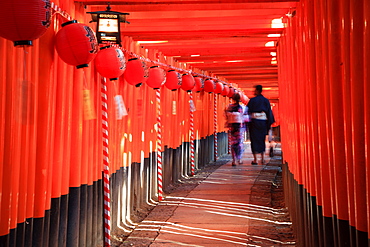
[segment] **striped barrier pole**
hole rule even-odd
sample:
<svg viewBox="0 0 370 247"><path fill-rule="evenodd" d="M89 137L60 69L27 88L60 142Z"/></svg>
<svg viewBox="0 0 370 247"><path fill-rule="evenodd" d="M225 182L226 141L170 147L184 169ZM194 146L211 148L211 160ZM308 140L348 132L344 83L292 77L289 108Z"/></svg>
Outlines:
<svg viewBox="0 0 370 247"><path fill-rule="evenodd" d="M157 111L157 163L158 183L158 200L161 201L163 200L163 196L162 177L162 144L161 125L161 89L156 89L156 93Z"/></svg>
<svg viewBox="0 0 370 247"><path fill-rule="evenodd" d="M102 109L102 120L103 154L103 163L104 167L103 172L104 199L104 246L111 246L110 232L111 228L110 211L110 203L109 170L109 159L108 136L108 117L107 104L108 106L107 93L106 81L105 77L102 81L101 89Z"/></svg>
<svg viewBox="0 0 370 247"><path fill-rule="evenodd" d="M195 161L194 156L195 152L194 147L195 136L194 133L194 110L192 106L193 102L193 92L191 91L189 92L190 114L190 150L191 154L190 156L191 174L192 176L195 175Z"/></svg>
<svg viewBox="0 0 370 247"><path fill-rule="evenodd" d="M218 148L217 131L217 95L218 94L214 93L214 160L216 161L218 158Z"/></svg>

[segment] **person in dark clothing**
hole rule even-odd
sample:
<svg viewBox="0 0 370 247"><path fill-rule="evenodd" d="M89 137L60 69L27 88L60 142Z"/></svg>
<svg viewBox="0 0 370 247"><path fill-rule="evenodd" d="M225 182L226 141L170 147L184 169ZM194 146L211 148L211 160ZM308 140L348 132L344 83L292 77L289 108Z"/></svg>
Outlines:
<svg viewBox="0 0 370 247"><path fill-rule="evenodd" d="M275 121L271 108L269 100L262 95L262 85L255 85L255 97L251 98L247 105L249 114L251 118L249 125L249 129L251 145L252 152L254 159L251 164L257 164L257 154L261 154L261 163L264 164L264 153L266 148L265 141L266 136L271 126Z"/></svg>

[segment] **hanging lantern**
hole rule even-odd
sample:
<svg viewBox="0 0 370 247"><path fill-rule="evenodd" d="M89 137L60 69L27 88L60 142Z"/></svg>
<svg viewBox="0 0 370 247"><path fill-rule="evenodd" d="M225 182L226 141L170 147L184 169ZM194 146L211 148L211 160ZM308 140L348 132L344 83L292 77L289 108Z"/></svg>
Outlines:
<svg viewBox="0 0 370 247"><path fill-rule="evenodd" d="M95 58L96 54L98 50L97 41L95 36L91 28L84 24L78 23L74 20L62 24L62 29L60 29L56 35L55 47L61 59L68 64L76 66L78 69L81 68L88 67L88 63Z"/></svg>
<svg viewBox="0 0 370 247"><path fill-rule="evenodd" d="M165 73L163 69L158 67L159 66L151 66L149 70L149 76L146 82L146 84L154 89L158 89L164 84L166 80Z"/></svg>
<svg viewBox="0 0 370 247"><path fill-rule="evenodd" d="M229 89L229 92L227 96L231 98L235 93L235 89L233 87L229 87L230 91Z"/></svg>
<svg viewBox="0 0 370 247"><path fill-rule="evenodd" d="M204 82L202 78L198 76L196 76L194 77L195 83L195 87L191 90L195 92L200 92L202 91L204 86Z"/></svg>
<svg viewBox="0 0 370 247"><path fill-rule="evenodd" d="M182 83L181 88L186 91L188 92L192 90L193 89L195 85L195 81L193 76L190 74L186 74L182 75Z"/></svg>
<svg viewBox="0 0 370 247"><path fill-rule="evenodd" d="M126 70L124 74L124 78L128 83L137 87L141 86L146 80L148 76L147 73L147 68L145 63L137 58L132 58L130 59L129 59L126 66Z"/></svg>
<svg viewBox="0 0 370 247"><path fill-rule="evenodd" d="M224 85L220 82L219 81L217 82L216 83L214 92L217 94L221 94L223 90Z"/></svg>
<svg viewBox="0 0 370 247"><path fill-rule="evenodd" d="M215 88L215 85L213 80L209 79L207 79L206 81L205 79L204 86L204 91L210 93L214 92Z"/></svg>
<svg viewBox="0 0 370 247"><path fill-rule="evenodd" d="M51 10L50 0L0 0L0 36L14 42L14 46L32 45L32 40L38 39L40 37L45 33L50 24Z"/></svg>
<svg viewBox="0 0 370 247"><path fill-rule="evenodd" d="M230 88L226 85L222 85L224 86L222 91L221 94L221 95L226 96L228 96L228 94L230 90Z"/></svg>
<svg viewBox="0 0 370 247"><path fill-rule="evenodd" d="M129 13L124 13L113 11L111 11L110 3L108 1L108 5L105 11L87 12L87 13L91 14L92 20L91 22L97 22L96 34L97 38L99 44L107 43L111 44L113 43L117 44L121 46L121 36L120 23L126 23L130 24L130 22L126 21L126 15L129 15Z"/></svg>
<svg viewBox="0 0 370 247"><path fill-rule="evenodd" d="M95 59L95 66L97 70L100 74L102 76L110 79L111 80L118 80L118 76L119 78L124 72L126 67L126 63L124 55L122 51L118 48L110 47L111 46L107 46L102 48L101 49L98 53Z"/></svg>
<svg viewBox="0 0 370 247"><path fill-rule="evenodd" d="M179 72L178 72L174 70L168 70L166 74L166 79L165 86L169 89L173 91L174 91L180 88L182 83L182 78Z"/></svg>

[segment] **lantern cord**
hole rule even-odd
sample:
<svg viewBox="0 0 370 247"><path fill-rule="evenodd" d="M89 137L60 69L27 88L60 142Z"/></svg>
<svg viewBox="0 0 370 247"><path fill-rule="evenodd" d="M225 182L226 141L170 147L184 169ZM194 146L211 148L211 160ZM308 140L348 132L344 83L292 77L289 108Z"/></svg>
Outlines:
<svg viewBox="0 0 370 247"><path fill-rule="evenodd" d="M119 47L123 52L132 57L138 58L139 59L145 62L153 64L159 66L163 68L167 68L169 70L175 70L182 73L188 73L193 75L196 76L202 77L206 79L210 79L220 81L220 82L229 86L233 86L231 84L214 77L206 76L207 75L197 73L193 71L175 67L171 65L165 64L158 61L154 61L132 52L124 48L120 47Z"/></svg>
<svg viewBox="0 0 370 247"><path fill-rule="evenodd" d="M26 81L27 77L27 55L28 51L27 53L26 48L27 47L23 46L23 52L24 50L23 56L24 58L23 61L24 59L23 64L24 65L23 68L24 66L23 73L23 81Z"/></svg>
<svg viewBox="0 0 370 247"><path fill-rule="evenodd" d="M114 94L112 95L117 95L118 93L117 84L116 86L116 82L117 81L113 80L110 82L113 84Z"/></svg>
<svg viewBox="0 0 370 247"><path fill-rule="evenodd" d="M89 88L86 76L86 72L84 67L83 69L83 81L84 89L88 90Z"/></svg>
<svg viewBox="0 0 370 247"><path fill-rule="evenodd" d="M71 19L72 21L72 17L65 11L64 11L58 6L53 2L50 2L52 13L52 15L58 14L64 18L70 21Z"/></svg>

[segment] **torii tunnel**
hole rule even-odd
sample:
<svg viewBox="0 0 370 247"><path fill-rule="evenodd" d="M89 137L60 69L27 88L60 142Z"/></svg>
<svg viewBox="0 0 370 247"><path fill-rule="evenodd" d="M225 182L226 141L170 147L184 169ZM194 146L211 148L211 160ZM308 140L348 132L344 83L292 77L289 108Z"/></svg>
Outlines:
<svg viewBox="0 0 370 247"><path fill-rule="evenodd" d="M127 227L138 210L161 200L167 188L181 177L194 175L207 164L228 153L228 132L224 125L224 111L234 93L240 94L245 105L253 95L253 86L259 84L264 88L263 93L271 102L280 131L282 152L285 201L290 213L298 246L368 246L370 225L370 0L181 0L110 0L110 5L102 0L0 0L0 246L109 246L110 233ZM106 29L98 30L90 12L105 11L121 12L118 36L110 36L110 24L99 20L100 25L107 24ZM115 55L98 58L108 45Z"/></svg>

